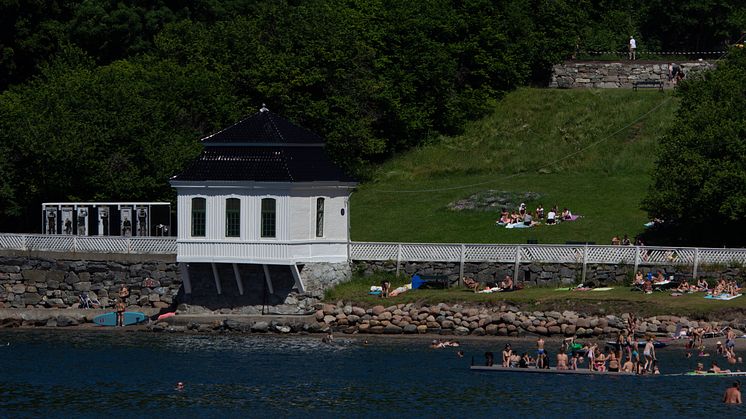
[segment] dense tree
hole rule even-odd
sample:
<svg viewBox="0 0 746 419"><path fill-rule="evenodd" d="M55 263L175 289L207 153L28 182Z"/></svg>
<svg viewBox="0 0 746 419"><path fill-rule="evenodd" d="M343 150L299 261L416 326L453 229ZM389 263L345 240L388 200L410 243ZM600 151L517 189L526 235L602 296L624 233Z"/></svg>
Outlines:
<svg viewBox="0 0 746 419"><path fill-rule="evenodd" d="M203 132L212 131L234 119L233 98L223 93L227 90L216 75L198 66L179 66L167 61L116 62L99 68L79 50L66 48L61 56L50 65L42 69L42 76L30 84L7 91L0 100L0 145L12 159L10 168L6 162L0 161L0 173L5 175L0 188L0 207L6 215L23 215L27 225L34 225L40 202L63 200L142 200L169 199L172 193L166 179L182 169L184 164L201 150L195 139Z"/></svg>
<svg viewBox="0 0 746 419"><path fill-rule="evenodd" d="M325 137L334 159L360 174L368 164L420 145L440 135L460 132L466 121L482 116L503 93L526 83L545 83L553 64L571 55L576 48L622 49L632 32L648 46L710 45L734 34L746 18L742 4L734 0L682 1L675 10L657 1L628 0L434 0L407 2L388 0L29 0L0 0L0 92L0 175L0 211L5 215L32 217L34 226L40 200L105 199L165 199L172 193L165 181L199 150L196 139L257 110L263 102L277 112ZM712 17L698 22L691 16L712 11ZM11 219L7 223L22 229L26 226ZM676 33L677 45L664 32Z"/></svg>
<svg viewBox="0 0 746 419"><path fill-rule="evenodd" d="M651 189L643 205L652 217L664 219L662 234L667 234L667 239L719 245L742 245L746 242L743 232L746 228L746 118L743 111L746 107L746 53L743 48L733 48L726 60L720 62L717 69L700 75L683 83L678 90L681 104L675 127L662 139Z"/></svg>

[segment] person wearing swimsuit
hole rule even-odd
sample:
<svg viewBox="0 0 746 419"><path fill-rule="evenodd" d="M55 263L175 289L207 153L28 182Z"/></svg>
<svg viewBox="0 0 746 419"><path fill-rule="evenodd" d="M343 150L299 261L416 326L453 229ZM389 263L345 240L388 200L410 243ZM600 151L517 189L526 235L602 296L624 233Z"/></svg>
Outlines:
<svg viewBox="0 0 746 419"><path fill-rule="evenodd" d="M619 361L614 352L613 351L610 355L608 367L608 371L611 372L619 372Z"/></svg>

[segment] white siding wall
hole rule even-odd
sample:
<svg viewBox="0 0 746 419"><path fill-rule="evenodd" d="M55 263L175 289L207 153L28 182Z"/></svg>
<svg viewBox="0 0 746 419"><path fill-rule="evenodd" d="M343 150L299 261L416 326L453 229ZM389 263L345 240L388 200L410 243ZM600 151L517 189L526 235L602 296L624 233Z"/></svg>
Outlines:
<svg viewBox="0 0 746 419"><path fill-rule="evenodd" d="M180 243L178 256L181 261L196 261L241 259L245 262L249 259L268 261L295 260L333 261L346 260L346 245L339 245L348 241L348 224L349 210L347 206L350 189L309 184L285 184L273 188L250 186L220 187L176 186L178 197L178 239ZM225 201L229 198L239 198L241 202L241 236L237 238L225 238ZM261 212L261 201L264 197L276 199L276 238L260 238ZM191 237L191 200L196 197L206 198L206 237ZM324 225L324 236L316 238L316 200L320 197L325 198ZM240 251L232 247L231 243L242 246ZM262 248L261 243L267 243L267 248ZM194 245L187 245L191 241Z"/></svg>

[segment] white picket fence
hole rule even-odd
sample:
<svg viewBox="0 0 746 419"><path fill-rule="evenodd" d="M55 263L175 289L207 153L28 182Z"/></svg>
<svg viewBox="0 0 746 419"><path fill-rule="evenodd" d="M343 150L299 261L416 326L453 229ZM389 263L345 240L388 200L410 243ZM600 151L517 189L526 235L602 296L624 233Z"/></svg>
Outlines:
<svg viewBox="0 0 746 419"><path fill-rule="evenodd" d="M699 266L705 264L746 266L746 248L710 248L631 246L507 244L447 244L351 242L349 250L350 259L354 261L392 261L398 265L403 262L453 262L461 264L473 262L515 263L516 268L522 263L562 263L589 264L618 264L640 266L664 266L677 265L692 266L695 274ZM133 237L15 234L0 233L0 250L107 253L156 254L177 254L176 237Z"/></svg>

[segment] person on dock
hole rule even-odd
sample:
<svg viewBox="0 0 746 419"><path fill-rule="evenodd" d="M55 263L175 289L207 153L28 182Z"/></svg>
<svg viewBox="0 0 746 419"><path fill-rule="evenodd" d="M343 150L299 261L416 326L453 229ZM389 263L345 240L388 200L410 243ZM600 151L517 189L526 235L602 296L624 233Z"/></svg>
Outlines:
<svg viewBox="0 0 746 419"><path fill-rule="evenodd" d="M740 381L736 380L725 392L723 398L723 403L728 404L741 404L742 402L741 398L740 385Z"/></svg>
<svg viewBox="0 0 746 419"><path fill-rule="evenodd" d="M510 360L512 353L511 345L510 344L506 344L503 351L502 352L502 366L505 367L509 367L510 365Z"/></svg>
<svg viewBox="0 0 746 419"><path fill-rule="evenodd" d="M537 355L540 355L545 353L544 346L545 342L543 338L541 337L540 336L537 340L536 345L537 343Z"/></svg>
<svg viewBox="0 0 746 419"><path fill-rule="evenodd" d="M648 336L647 341L645 345L643 354L645 359L644 369L648 371L652 371L653 363L654 360L657 360L652 336Z"/></svg>
<svg viewBox="0 0 746 419"><path fill-rule="evenodd" d="M634 373L635 367L634 363L631 358L628 358L622 367L621 372L626 373Z"/></svg>
<svg viewBox="0 0 746 419"><path fill-rule="evenodd" d="M557 365L556 369L559 370L567 370L568 368L568 356L564 351L560 351L556 356L557 361Z"/></svg>
<svg viewBox="0 0 746 419"><path fill-rule="evenodd" d="M711 366L708 372L717 374L720 373L729 373L732 371L728 370L722 370L714 359L712 362L711 360Z"/></svg>
<svg viewBox="0 0 746 419"><path fill-rule="evenodd" d="M619 361L615 353L612 351L609 356L608 365L608 371L611 372L619 372L620 370L620 366Z"/></svg>
<svg viewBox="0 0 746 419"><path fill-rule="evenodd" d="M124 323L124 313L126 309L126 305L124 301L125 300L119 299L116 305L116 325L120 327L124 326L123 321Z"/></svg>
<svg viewBox="0 0 746 419"><path fill-rule="evenodd" d="M491 367L494 365L494 356L492 352L490 351L486 352L485 353L485 364L486 366Z"/></svg>
<svg viewBox="0 0 746 419"><path fill-rule="evenodd" d="M533 361L527 352L524 352L522 356L520 358L518 365L519 368L528 368Z"/></svg>

